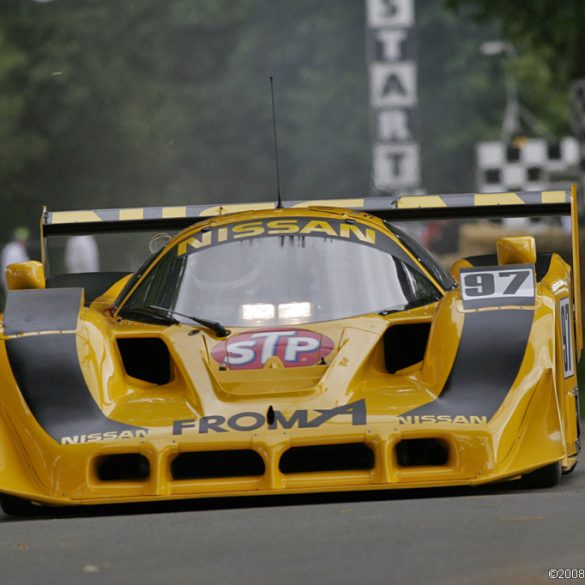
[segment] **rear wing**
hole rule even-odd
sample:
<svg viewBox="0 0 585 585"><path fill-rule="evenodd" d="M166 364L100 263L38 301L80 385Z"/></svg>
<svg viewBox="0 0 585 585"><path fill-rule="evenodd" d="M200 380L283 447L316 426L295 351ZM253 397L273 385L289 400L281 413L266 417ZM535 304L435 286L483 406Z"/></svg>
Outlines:
<svg viewBox="0 0 585 585"><path fill-rule="evenodd" d="M484 217L521 217L571 214L571 190L556 190L481 194L422 195L404 195L364 198L297 201L286 201L281 204L283 208L337 207L366 212L388 220L460 219ZM267 210L276 208L276 202L261 202L245 204L199 205L68 211L48 211L44 208L41 225L45 236L58 235L92 234L102 232L133 231L164 229L182 229L211 217L251 210Z"/></svg>
<svg viewBox="0 0 585 585"><path fill-rule="evenodd" d="M583 346L582 336L578 212L576 187L572 185L572 189L498 193L434 195L397 195L368 198L312 200L308 201L286 201L281 204L285 208L333 207L365 212L383 219L398 221L406 220L455 219L506 217L524 217L558 215L570 215L572 229L573 287L578 356ZM41 236L43 259L45 263L45 238L54 235L72 235L157 230L179 230L211 217L252 210L268 210L276 208L276 202L260 202L247 204L197 205L66 211L49 211L44 208L41 220Z"/></svg>

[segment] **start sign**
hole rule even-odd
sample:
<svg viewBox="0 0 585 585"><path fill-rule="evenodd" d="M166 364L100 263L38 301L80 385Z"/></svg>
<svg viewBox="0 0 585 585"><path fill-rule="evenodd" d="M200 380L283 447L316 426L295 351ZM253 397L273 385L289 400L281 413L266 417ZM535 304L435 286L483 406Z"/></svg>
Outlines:
<svg viewBox="0 0 585 585"><path fill-rule="evenodd" d="M314 365L331 353L334 348L334 342L327 336L310 330L291 328L285 329L261 329L236 335L228 340L217 343L211 350L211 355L213 359L231 370L244 369L262 369L270 358L277 357L284 367L297 367Z"/></svg>
<svg viewBox="0 0 585 585"><path fill-rule="evenodd" d="M370 92L373 147L373 175L375 187L380 192L397 191L417 191L420 187L419 147L417 137L417 72L415 56L415 23L414 0L367 0L368 30L368 53L370 80Z"/></svg>

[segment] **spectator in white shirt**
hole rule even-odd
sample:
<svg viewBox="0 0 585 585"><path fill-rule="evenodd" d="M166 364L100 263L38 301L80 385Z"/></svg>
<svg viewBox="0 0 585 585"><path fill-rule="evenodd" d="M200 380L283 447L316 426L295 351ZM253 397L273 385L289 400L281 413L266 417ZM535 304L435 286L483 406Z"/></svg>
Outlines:
<svg viewBox="0 0 585 585"><path fill-rule="evenodd" d="M65 249L65 262L68 273L76 273L99 272L99 256L98 247L94 237L87 235L83 236L76 236L68 238Z"/></svg>
<svg viewBox="0 0 585 585"><path fill-rule="evenodd" d="M1 280L5 289L6 287L6 283L5 270L8 265L16 263L25 262L30 260L27 250L27 246L29 234L28 229L21 227L17 227L13 233L12 240L3 248L0 259L1 271Z"/></svg>

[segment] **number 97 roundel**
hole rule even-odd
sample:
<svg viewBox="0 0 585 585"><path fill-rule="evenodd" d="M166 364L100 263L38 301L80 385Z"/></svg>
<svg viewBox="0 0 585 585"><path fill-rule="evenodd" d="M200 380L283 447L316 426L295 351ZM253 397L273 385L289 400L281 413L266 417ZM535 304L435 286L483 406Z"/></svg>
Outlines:
<svg viewBox="0 0 585 585"><path fill-rule="evenodd" d="M515 265L460 269L461 296L464 309L513 305L520 306L534 305L535 299L535 277L533 265L527 264L522 265Z"/></svg>

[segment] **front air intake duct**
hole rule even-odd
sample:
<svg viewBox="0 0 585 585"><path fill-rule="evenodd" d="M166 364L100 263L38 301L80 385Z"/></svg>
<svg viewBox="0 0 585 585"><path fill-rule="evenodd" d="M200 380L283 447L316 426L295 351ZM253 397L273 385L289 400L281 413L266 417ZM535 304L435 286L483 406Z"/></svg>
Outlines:
<svg viewBox="0 0 585 585"><path fill-rule="evenodd" d="M195 480L219 478L262 476L265 472L265 464L260 454L253 450L241 449L243 450L227 450L205 451L185 452L178 455L171 463L171 475L174 480Z"/></svg>
<svg viewBox="0 0 585 585"><path fill-rule="evenodd" d="M286 474L320 472L353 471L371 470L374 466L374 453L367 445L360 443L320 445L293 447L287 450L280 459L279 468L282 473Z"/></svg>
<svg viewBox="0 0 585 585"><path fill-rule="evenodd" d="M400 370L408 367L422 361L424 357L431 326L430 322L426 323L418 323L398 324L390 327L386 332L384 336L384 352L386 368L388 372L393 374Z"/></svg>
<svg viewBox="0 0 585 585"><path fill-rule="evenodd" d="M162 339L154 337L150 338L118 338L117 342L125 370L128 375L153 384L162 385L169 383L171 379L171 360L169 351L166 344Z"/></svg>
<svg viewBox="0 0 585 585"><path fill-rule="evenodd" d="M440 466L448 464L449 453L449 449L448 445L444 440L428 438L426 439L410 439L400 441L396 446L396 456L397 462L400 467Z"/></svg>
<svg viewBox="0 0 585 585"><path fill-rule="evenodd" d="M136 453L128 453L126 454L116 454L101 456L95 460L95 468L96 474L99 480L105 482L128 481L145 481L150 476L150 465L148 459L143 455Z"/></svg>

